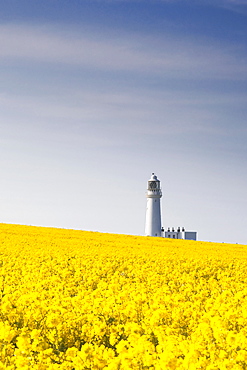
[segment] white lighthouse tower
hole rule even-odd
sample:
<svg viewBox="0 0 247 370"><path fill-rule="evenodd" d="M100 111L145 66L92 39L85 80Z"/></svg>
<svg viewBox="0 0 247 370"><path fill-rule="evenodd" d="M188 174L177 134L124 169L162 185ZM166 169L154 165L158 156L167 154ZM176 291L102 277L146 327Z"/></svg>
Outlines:
<svg viewBox="0 0 247 370"><path fill-rule="evenodd" d="M148 179L148 187L146 195L147 197L146 221L145 228L145 235L148 236L161 237L161 214L160 199L162 196L162 194L160 186L160 182L157 178L157 177L153 172L149 181Z"/></svg>

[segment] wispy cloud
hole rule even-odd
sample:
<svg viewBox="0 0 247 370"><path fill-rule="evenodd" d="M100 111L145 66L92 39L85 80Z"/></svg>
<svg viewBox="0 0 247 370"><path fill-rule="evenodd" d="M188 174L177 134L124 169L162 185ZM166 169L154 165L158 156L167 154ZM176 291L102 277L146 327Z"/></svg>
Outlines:
<svg viewBox="0 0 247 370"><path fill-rule="evenodd" d="M247 0L218 0L219 3L225 4L240 5L247 5Z"/></svg>
<svg viewBox="0 0 247 370"><path fill-rule="evenodd" d="M224 8L231 11L243 14L243 15L247 15L247 0L192 0L192 2L206 5L207 6L217 7Z"/></svg>
<svg viewBox="0 0 247 370"><path fill-rule="evenodd" d="M5 92L0 95L0 107L5 116L5 121L9 117L10 124L15 121L28 126L30 121L34 125L47 125L51 128L66 125L77 127L75 132L84 133L86 128L91 136L103 138L106 128L119 139L119 134L129 136L135 141L135 135L152 135L154 126L156 135L182 134L186 132L224 134L224 127L217 125L219 112L231 106L233 111L237 112L237 105L246 105L246 95L240 91L230 93L215 90L205 91L198 89L201 80L210 81L221 79L228 81L247 80L247 65L244 50L232 45L227 47L209 39L163 36L156 39L146 35L124 33L113 36L105 31L100 33L78 30L61 29L59 25L53 26L36 26L24 24L8 24L0 26L0 64L7 60L22 74L23 60L31 70L35 65L49 71L50 65L56 68L59 64L63 64L68 77L76 67L92 74L87 86L83 83L77 86L64 84L61 91L48 82L43 93L39 93L39 85L42 81L30 82L31 90L8 89L10 76L2 76L2 90L7 87ZM108 85L100 83L91 71L106 71ZM167 87L166 82L171 78L178 81L181 89ZM135 84L123 84L119 86L115 76L120 81L135 78ZM195 86L186 87L191 80L195 80ZM152 89L153 80L158 85L158 89ZM36 77L40 73L35 69ZM142 81L150 81L145 85ZM187 81L183 86L183 80Z"/></svg>
<svg viewBox="0 0 247 370"><path fill-rule="evenodd" d="M123 92L119 91L105 90L100 92L82 88L81 90L68 90L65 95L44 97L39 96L4 94L0 95L0 109L3 114L7 110L9 119L2 123L2 127L14 125L15 128L24 125L29 127L49 127L50 132L56 132L60 126L63 130L68 125L68 131L65 139L81 140L81 136L86 139L85 133L91 137L98 137L100 141L110 129L111 134L118 137L115 143L121 142L122 135L128 135L128 142L136 139L135 135L142 137L149 135L159 135L182 134L188 132L226 135L237 130L236 124L226 131L227 124L221 126L217 125L218 107L232 106L233 109L247 103L247 97L242 95L206 93L191 92L187 94L177 92L162 91L152 92L145 89L132 90ZM105 141L109 145L111 140ZM239 130L244 128L238 125Z"/></svg>
<svg viewBox="0 0 247 370"><path fill-rule="evenodd" d="M181 77L189 77L212 78L241 79L246 78L247 68L246 58L242 50L238 50L234 46L226 47L216 44L209 40L191 40L184 38L180 40L168 36L162 39L156 40L148 36L131 35L127 34L115 37L106 33L98 34L67 32L58 28L50 28L46 26L16 25L9 24L0 26L0 60L19 60L48 63L57 63L85 68L115 71L123 71L139 73L148 73L164 75L171 74Z"/></svg>

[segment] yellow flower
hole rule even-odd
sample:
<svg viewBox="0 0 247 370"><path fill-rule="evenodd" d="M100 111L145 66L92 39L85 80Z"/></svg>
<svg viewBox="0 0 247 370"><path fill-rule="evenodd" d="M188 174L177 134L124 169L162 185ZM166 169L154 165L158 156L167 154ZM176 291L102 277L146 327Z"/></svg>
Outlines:
<svg viewBox="0 0 247 370"><path fill-rule="evenodd" d="M187 370L241 370L247 361L247 300L247 246L211 243L86 232L79 231L0 224L0 284L2 292L0 323L0 368L11 370L71 370L75 369L134 370L144 369L157 370L170 369Z"/></svg>

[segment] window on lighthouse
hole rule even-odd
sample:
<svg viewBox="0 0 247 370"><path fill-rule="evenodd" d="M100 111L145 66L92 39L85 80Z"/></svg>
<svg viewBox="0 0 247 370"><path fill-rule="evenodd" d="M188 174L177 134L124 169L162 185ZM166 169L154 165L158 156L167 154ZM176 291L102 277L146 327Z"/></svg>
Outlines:
<svg viewBox="0 0 247 370"><path fill-rule="evenodd" d="M155 181L151 181L150 183L149 181L149 189L152 190L153 190L157 188L157 183Z"/></svg>

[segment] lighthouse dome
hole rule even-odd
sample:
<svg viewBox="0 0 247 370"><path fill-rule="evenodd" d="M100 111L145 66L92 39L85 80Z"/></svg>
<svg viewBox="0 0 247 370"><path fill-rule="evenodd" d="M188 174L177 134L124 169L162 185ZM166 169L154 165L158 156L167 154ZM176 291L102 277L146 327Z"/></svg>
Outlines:
<svg viewBox="0 0 247 370"><path fill-rule="evenodd" d="M149 181L159 181L157 177L153 172Z"/></svg>

